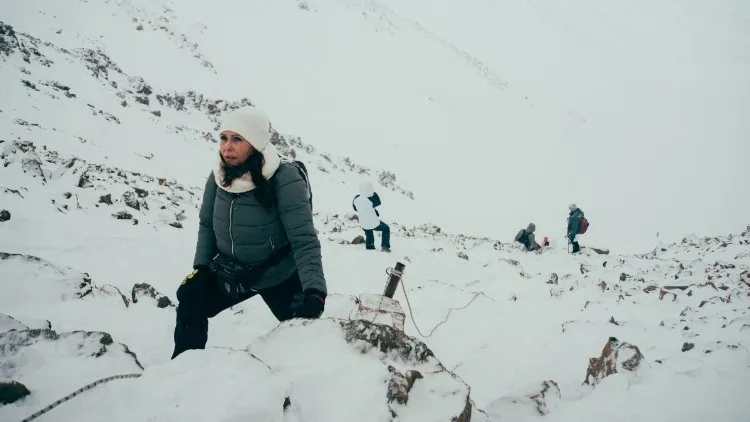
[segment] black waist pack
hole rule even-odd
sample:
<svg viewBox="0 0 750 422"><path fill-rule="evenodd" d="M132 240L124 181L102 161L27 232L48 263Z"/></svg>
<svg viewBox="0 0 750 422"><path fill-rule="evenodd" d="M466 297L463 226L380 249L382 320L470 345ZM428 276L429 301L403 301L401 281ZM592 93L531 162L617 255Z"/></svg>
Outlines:
<svg viewBox="0 0 750 422"><path fill-rule="evenodd" d="M256 266L252 267L230 257L220 253L215 256L210 264L210 269L216 276L217 283L222 292L231 298L237 300L242 296L248 295L254 291L250 286L259 280L268 269L275 265L292 250L289 244L275 251L267 260Z"/></svg>

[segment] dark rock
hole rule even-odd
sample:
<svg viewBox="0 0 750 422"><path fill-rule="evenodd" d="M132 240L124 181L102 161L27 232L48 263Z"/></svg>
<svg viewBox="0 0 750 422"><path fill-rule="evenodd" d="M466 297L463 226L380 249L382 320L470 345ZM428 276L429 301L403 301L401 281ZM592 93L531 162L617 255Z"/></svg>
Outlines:
<svg viewBox="0 0 750 422"><path fill-rule="evenodd" d="M352 213L350 213L346 215L345 218L350 221L359 221L359 217L358 214Z"/></svg>
<svg viewBox="0 0 750 422"><path fill-rule="evenodd" d="M22 84L28 88L35 90L35 91L39 91L39 89L32 83L26 80L21 80Z"/></svg>
<svg viewBox="0 0 750 422"><path fill-rule="evenodd" d="M4 405L13 403L29 395L31 393L26 386L16 381L11 380L7 381L0 380L0 405Z"/></svg>
<svg viewBox="0 0 750 422"><path fill-rule="evenodd" d="M650 293L651 292L659 289L659 287L655 285L650 285L642 290L645 291L643 292Z"/></svg>
<svg viewBox="0 0 750 422"><path fill-rule="evenodd" d="M147 190L141 189L136 187L134 189L136 193L139 198L144 198L148 196L149 194Z"/></svg>
<svg viewBox="0 0 750 422"><path fill-rule="evenodd" d="M469 256L464 252L459 252L457 256L462 259L467 261L469 260Z"/></svg>
<svg viewBox="0 0 750 422"><path fill-rule="evenodd" d="M619 326L620 324L615 320L613 316L612 316L609 321L609 323Z"/></svg>
<svg viewBox="0 0 750 422"><path fill-rule="evenodd" d="M4 222L10 220L11 218L11 213L7 210L1 210L0 213L0 222Z"/></svg>
<svg viewBox="0 0 750 422"><path fill-rule="evenodd" d="M547 284L551 284L558 285L559 276L555 273L552 273L550 277L550 280L545 283Z"/></svg>
<svg viewBox="0 0 750 422"><path fill-rule="evenodd" d="M283 410L286 411L286 410L291 404L290 397L286 396L283 405Z"/></svg>
<svg viewBox="0 0 750 422"><path fill-rule="evenodd" d="M102 336L100 339L100 343L104 345L109 345L113 344L113 340L110 334L103 331Z"/></svg>
<svg viewBox="0 0 750 422"><path fill-rule="evenodd" d="M728 263L722 261L718 261L713 265L716 267L718 267L722 269L733 269L737 267L734 264Z"/></svg>
<svg viewBox="0 0 750 422"><path fill-rule="evenodd" d="M175 228L183 228L183 225L179 222L173 222L169 224L169 225Z"/></svg>
<svg viewBox="0 0 750 422"><path fill-rule="evenodd" d="M626 273L621 273L619 280L623 282L629 277Z"/></svg>
<svg viewBox="0 0 750 422"><path fill-rule="evenodd" d="M104 203L110 205L112 205L113 204L111 196L111 194L101 195L100 198L99 203Z"/></svg>
<svg viewBox="0 0 750 422"><path fill-rule="evenodd" d="M111 215L119 220L124 219L132 219L132 215L126 211L122 210L117 213Z"/></svg>
<svg viewBox="0 0 750 422"><path fill-rule="evenodd" d="M135 100L139 103L143 104L144 105L149 105L150 102L148 97L144 96L135 96Z"/></svg>
<svg viewBox="0 0 750 422"><path fill-rule="evenodd" d="M682 348L682 352L685 352L690 350L694 348L696 346L692 343L687 342L683 344Z"/></svg>
<svg viewBox="0 0 750 422"><path fill-rule="evenodd" d="M122 196L122 201L128 206L136 210L140 210L140 204L138 201L135 193L131 191L126 191Z"/></svg>
<svg viewBox="0 0 750 422"><path fill-rule="evenodd" d="M357 235L350 243L354 245L365 244L365 238L361 235Z"/></svg>
<svg viewBox="0 0 750 422"><path fill-rule="evenodd" d="M152 88L147 84L146 83L142 83L140 87L136 92L143 95L147 96L152 94L153 92Z"/></svg>
<svg viewBox="0 0 750 422"><path fill-rule="evenodd" d="M157 110L153 110L152 112L151 110L151 114L155 115L157 117L161 117L162 115L161 111Z"/></svg>

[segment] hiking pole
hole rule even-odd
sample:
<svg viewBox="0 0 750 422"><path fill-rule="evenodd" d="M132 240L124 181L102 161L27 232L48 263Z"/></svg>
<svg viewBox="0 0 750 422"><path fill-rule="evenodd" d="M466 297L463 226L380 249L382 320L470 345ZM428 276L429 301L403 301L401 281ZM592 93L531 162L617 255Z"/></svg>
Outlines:
<svg viewBox="0 0 750 422"><path fill-rule="evenodd" d="M403 274L405 267L404 263L398 262L393 269L389 269L385 272L390 276L385 289L383 296L390 298L394 298L393 297Z"/></svg>

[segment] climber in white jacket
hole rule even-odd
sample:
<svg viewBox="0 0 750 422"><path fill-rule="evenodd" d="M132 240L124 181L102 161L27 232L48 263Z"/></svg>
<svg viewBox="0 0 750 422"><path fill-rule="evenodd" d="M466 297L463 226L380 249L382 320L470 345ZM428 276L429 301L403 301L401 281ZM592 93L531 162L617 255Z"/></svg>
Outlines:
<svg viewBox="0 0 750 422"><path fill-rule="evenodd" d="M358 212L360 225L365 232L365 243L366 249L371 250L375 249L374 231L381 231L381 250L385 252L390 252L390 230L389 226L380 220L379 213L376 208L381 205L381 201L377 193L375 193L372 183L368 181L363 181L360 185L360 194L355 197L352 203L354 210Z"/></svg>

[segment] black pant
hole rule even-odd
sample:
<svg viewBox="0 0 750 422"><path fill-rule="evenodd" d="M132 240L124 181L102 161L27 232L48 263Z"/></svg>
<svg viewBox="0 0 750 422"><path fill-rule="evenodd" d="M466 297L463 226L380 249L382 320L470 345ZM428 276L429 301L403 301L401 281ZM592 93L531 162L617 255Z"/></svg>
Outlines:
<svg viewBox="0 0 750 422"><path fill-rule="evenodd" d="M204 278L203 285L190 290L180 296L180 300L176 313L176 323L174 333L174 346L173 359L186 350L195 349L204 349L207 342L208 330L208 320L221 312L258 294L260 295L276 318L280 321L291 319L294 314L294 306L300 301L302 289L299 276L296 271L292 276L279 285L242 295L237 299L233 299L225 295L218 287L214 275ZM190 280L194 282L202 282L198 280Z"/></svg>
<svg viewBox="0 0 750 422"><path fill-rule="evenodd" d="M375 249L374 242L374 231L381 231L381 248L390 248L390 230L389 226L381 221L379 225L375 228L370 230L365 230L365 239L366 249Z"/></svg>
<svg viewBox="0 0 750 422"><path fill-rule="evenodd" d="M578 242L572 240L576 238L574 236L571 240L571 244L573 245L572 253L576 253L580 252L580 247Z"/></svg>

